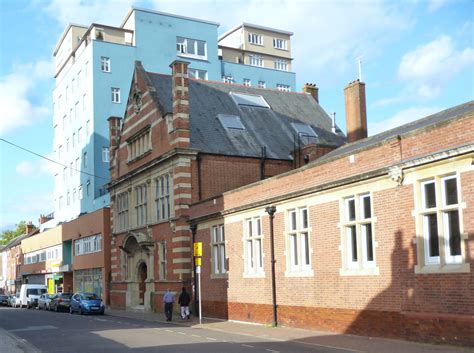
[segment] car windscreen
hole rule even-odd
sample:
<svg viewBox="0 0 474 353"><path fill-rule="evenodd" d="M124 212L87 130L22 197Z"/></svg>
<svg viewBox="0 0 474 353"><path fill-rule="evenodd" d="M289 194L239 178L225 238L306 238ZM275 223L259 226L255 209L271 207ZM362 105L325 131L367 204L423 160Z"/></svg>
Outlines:
<svg viewBox="0 0 474 353"><path fill-rule="evenodd" d="M81 299L84 300L96 300L101 299L94 293L84 293L82 294L81 295Z"/></svg>
<svg viewBox="0 0 474 353"><path fill-rule="evenodd" d="M72 297L72 293L64 293L60 296L64 299L70 299Z"/></svg>

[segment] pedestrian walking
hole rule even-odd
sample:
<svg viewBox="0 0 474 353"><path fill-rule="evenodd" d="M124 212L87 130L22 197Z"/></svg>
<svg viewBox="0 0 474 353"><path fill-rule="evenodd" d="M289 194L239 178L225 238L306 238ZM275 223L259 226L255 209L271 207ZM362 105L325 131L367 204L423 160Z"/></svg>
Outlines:
<svg viewBox="0 0 474 353"><path fill-rule="evenodd" d="M174 299L174 295L170 290L169 288L168 288L163 297L164 308L166 317L166 321L171 321L172 319L172 315Z"/></svg>
<svg viewBox="0 0 474 353"><path fill-rule="evenodd" d="M190 304L191 299L189 293L187 292L185 287L184 286L178 300L178 304L180 304L180 307L182 320L186 319L190 319L189 302Z"/></svg>

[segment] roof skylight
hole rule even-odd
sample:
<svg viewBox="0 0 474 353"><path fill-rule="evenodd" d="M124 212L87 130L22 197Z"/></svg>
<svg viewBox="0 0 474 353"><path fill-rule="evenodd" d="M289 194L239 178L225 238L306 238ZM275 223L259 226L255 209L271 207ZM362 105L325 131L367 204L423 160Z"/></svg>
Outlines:
<svg viewBox="0 0 474 353"><path fill-rule="evenodd" d="M297 133L298 135L303 136L314 137L318 137L317 135L311 126L303 123L291 123L292 126Z"/></svg>
<svg viewBox="0 0 474 353"><path fill-rule="evenodd" d="M230 92L229 94L237 105L241 105L248 106L258 107L270 109L269 105L264 98L260 95L253 95L240 93Z"/></svg>
<svg viewBox="0 0 474 353"><path fill-rule="evenodd" d="M239 116L234 115L222 114L218 114L217 117L224 128L229 129L241 130L245 130L245 126L242 123Z"/></svg>

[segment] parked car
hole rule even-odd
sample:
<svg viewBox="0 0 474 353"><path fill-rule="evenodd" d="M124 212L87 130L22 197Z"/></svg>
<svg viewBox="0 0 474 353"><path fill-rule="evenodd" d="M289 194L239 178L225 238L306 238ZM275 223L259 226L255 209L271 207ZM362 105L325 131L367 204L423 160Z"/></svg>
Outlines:
<svg viewBox="0 0 474 353"><path fill-rule="evenodd" d="M20 290L19 294L20 302L16 304L21 307L25 306L28 308L32 307L36 307L40 295L47 293L47 288L45 285L33 284L22 284Z"/></svg>
<svg viewBox="0 0 474 353"><path fill-rule="evenodd" d="M20 304L20 293L16 293L16 294L11 296L10 299L10 306L15 308L19 306L21 307Z"/></svg>
<svg viewBox="0 0 474 353"><path fill-rule="evenodd" d="M54 296L54 294L50 294L47 293L43 294L42 294L38 300L38 309L50 310L50 305L51 301Z"/></svg>
<svg viewBox="0 0 474 353"><path fill-rule="evenodd" d="M60 311L69 311L71 298L73 295L73 293L58 293L51 299L50 304L50 310L53 311L59 312Z"/></svg>
<svg viewBox="0 0 474 353"><path fill-rule="evenodd" d="M7 306L8 304L8 297L10 296L6 295L2 295L4 294L0 295L0 305L4 305Z"/></svg>
<svg viewBox="0 0 474 353"><path fill-rule="evenodd" d="M77 312L82 315L83 314L89 314L96 313L104 316L105 308L101 298L95 293L90 293L78 292L73 295L71 299L71 304L69 310L71 314Z"/></svg>

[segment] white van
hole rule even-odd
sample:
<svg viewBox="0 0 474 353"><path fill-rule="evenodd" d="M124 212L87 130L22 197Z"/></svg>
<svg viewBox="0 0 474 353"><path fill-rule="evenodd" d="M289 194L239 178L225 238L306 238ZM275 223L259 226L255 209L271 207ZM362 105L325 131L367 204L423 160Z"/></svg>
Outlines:
<svg viewBox="0 0 474 353"><path fill-rule="evenodd" d="M28 308L37 306L38 300L41 295L47 293L47 285L31 284L22 284L20 290L20 294L19 303L16 304L21 307L25 306Z"/></svg>

